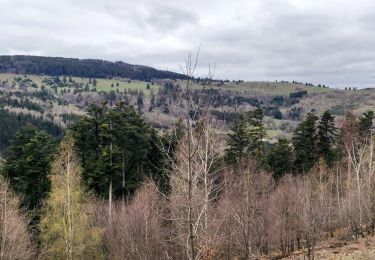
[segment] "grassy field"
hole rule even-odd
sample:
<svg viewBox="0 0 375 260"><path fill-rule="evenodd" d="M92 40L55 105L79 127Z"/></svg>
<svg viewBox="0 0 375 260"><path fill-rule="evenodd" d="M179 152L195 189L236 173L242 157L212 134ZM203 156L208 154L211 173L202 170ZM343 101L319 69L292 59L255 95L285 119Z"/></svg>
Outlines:
<svg viewBox="0 0 375 260"><path fill-rule="evenodd" d="M147 82L139 81L129 81L125 79L96 79L97 83L96 88L98 92L110 92L111 90L115 91L120 90L118 91L131 90L142 90L146 96L150 95L151 90L156 94L160 86L156 84L150 84L150 89L147 89ZM10 83L15 82L16 77L20 77L23 79L29 79L38 86L39 90L43 84L43 80L47 78L52 78L48 76L26 75L15 74L5 73L0 73L0 81L7 81ZM84 84L89 83L90 79L86 78L72 77L72 80L78 83L82 83ZM90 89L94 88L91 84ZM50 86L45 86L48 88ZM62 77L59 78L62 79Z"/></svg>
<svg viewBox="0 0 375 260"><path fill-rule="evenodd" d="M284 96L296 91L306 90L309 93L328 93L334 91L333 89L313 86L308 86L301 84L278 82L255 81L253 82L242 82L238 84L234 82L225 82L223 85L216 82L211 84L210 86L203 86L199 84L193 84L192 87L194 89L211 88L231 91L239 94L256 95L273 95L271 96L279 95ZM117 88L119 91L130 90L142 90L146 96L149 96L151 89L155 94L161 86L154 84L150 84L150 89L147 89L147 82L134 80L129 81L126 79L96 79L97 83L96 87L97 91L109 92L112 90L117 91ZM0 73L0 81L8 80L10 83L14 81L16 77L20 77L23 79L29 79L36 84L39 88L43 85L42 81L47 78L52 78L47 76L26 75L5 73ZM77 83L89 83L90 80L87 78L71 77ZM179 83L183 88L187 83L183 81L179 81ZM90 85L90 89L92 89L93 85Z"/></svg>
<svg viewBox="0 0 375 260"><path fill-rule="evenodd" d="M238 84L234 82L224 82L224 84L213 83L209 86L203 86L199 84L193 84L192 88L196 89L209 88L217 88L223 90L229 90L233 92L238 92L239 94L258 95L271 95L273 96L278 95L283 96L288 95L293 92L300 91L306 91L309 93L326 93L334 91L334 89L314 86L308 86L301 84L278 82L254 81L252 82L242 82ZM179 82L183 86L185 85L183 81Z"/></svg>

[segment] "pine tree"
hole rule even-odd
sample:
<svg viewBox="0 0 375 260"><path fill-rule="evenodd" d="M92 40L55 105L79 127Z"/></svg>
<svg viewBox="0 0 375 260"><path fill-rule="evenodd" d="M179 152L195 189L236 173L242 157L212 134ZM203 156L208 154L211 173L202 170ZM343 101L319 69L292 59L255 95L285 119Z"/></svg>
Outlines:
<svg viewBox="0 0 375 260"><path fill-rule="evenodd" d="M142 112L143 104L144 106L142 95L138 95L137 98L137 109L140 114Z"/></svg>
<svg viewBox="0 0 375 260"><path fill-rule="evenodd" d="M375 117L374 112L372 111L367 111L362 114L359 121L359 127L360 135L362 138L363 139L367 139L373 126L373 121Z"/></svg>
<svg viewBox="0 0 375 260"><path fill-rule="evenodd" d="M248 137L249 141L248 153L253 156L263 159L265 150L265 146L264 139L266 136L266 132L263 123L263 119L264 115L262 109L256 109L256 110L248 112L248 117L249 123L246 130Z"/></svg>
<svg viewBox="0 0 375 260"><path fill-rule="evenodd" d="M21 196L22 200L21 206L32 210L41 208L41 202L50 189L50 183L48 176L50 169L50 163L55 150L55 144L52 137L45 132L31 126L26 126L21 129L16 134L8 150L6 161L4 164L3 174L9 181L12 188ZM38 214L37 211L35 216L36 218Z"/></svg>
<svg viewBox="0 0 375 260"><path fill-rule="evenodd" d="M313 166L314 166L318 159L318 155L317 146L318 138L317 133L316 124L318 117L312 113L308 113L306 119L302 122L299 125L294 132L293 137L293 144L295 155L295 166L297 171L301 173L305 173Z"/></svg>
<svg viewBox="0 0 375 260"><path fill-rule="evenodd" d="M231 129L232 132L228 134L229 138L228 143L228 148L226 154L226 161L230 163L234 163L238 161L242 158L245 157L246 152L246 148L248 144L248 140L246 139L244 121L244 116L241 114L238 119L234 124Z"/></svg>
<svg viewBox="0 0 375 260"><path fill-rule="evenodd" d="M45 259L104 259L101 246L101 241L102 233L101 229L93 225L93 211L90 194L85 191L81 183L81 174L82 170L77 156L75 152L74 140L70 134L64 138L61 144L59 150L52 167L51 178L51 193L46 201L44 213L40 224L41 240L44 251Z"/></svg>
<svg viewBox="0 0 375 260"><path fill-rule="evenodd" d="M272 145L271 149L268 152L266 160L267 165L269 169L273 174L273 178L280 179L284 174L292 172L293 168L294 157L292 148L287 139L280 139L276 144Z"/></svg>
<svg viewBox="0 0 375 260"><path fill-rule="evenodd" d="M333 165L334 162L337 158L337 154L335 150L335 146L337 142L337 129L334 121L335 117L328 111L325 111L321 116L318 125L318 141L317 145L318 151L319 156L321 156L329 167Z"/></svg>
<svg viewBox="0 0 375 260"><path fill-rule="evenodd" d="M252 156L257 158L263 160L265 149L264 144L264 140L266 133L263 123L263 112L260 108L253 111L250 111L246 114L240 114L238 119L234 124L231 129L232 131L229 135L228 147L226 155L226 159L228 163L236 163L241 159L245 157Z"/></svg>
<svg viewBox="0 0 375 260"><path fill-rule="evenodd" d="M149 112L153 112L152 111L156 105L156 98L154 93L152 89L151 88L150 95L150 103Z"/></svg>
<svg viewBox="0 0 375 260"><path fill-rule="evenodd" d="M146 169L150 167L150 163L147 159L151 148L151 128L139 115L133 107L128 107L123 104L120 104L113 108L92 106L89 110L89 116L81 117L72 128L74 135L76 139L77 149L82 160L83 170L83 178L88 187L92 189L104 198L107 198L109 194L110 179L113 178L113 195L118 198L125 194L131 194L140 184L143 177L142 172ZM123 185L125 179L125 188Z"/></svg>

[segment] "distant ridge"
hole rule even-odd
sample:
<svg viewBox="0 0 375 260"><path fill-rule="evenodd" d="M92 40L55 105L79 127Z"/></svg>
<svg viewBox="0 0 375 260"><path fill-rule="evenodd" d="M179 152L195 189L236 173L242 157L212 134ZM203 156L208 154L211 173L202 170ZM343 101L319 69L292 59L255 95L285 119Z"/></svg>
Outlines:
<svg viewBox="0 0 375 260"><path fill-rule="evenodd" d="M34 74L37 75L62 76L60 75L93 78L105 78L120 77L138 80L143 80L147 81L153 79L186 79L185 75L173 72L165 71L146 66L129 64L120 61L114 62L96 59L83 59L56 57L31 56L27 55L0 55L0 73Z"/></svg>

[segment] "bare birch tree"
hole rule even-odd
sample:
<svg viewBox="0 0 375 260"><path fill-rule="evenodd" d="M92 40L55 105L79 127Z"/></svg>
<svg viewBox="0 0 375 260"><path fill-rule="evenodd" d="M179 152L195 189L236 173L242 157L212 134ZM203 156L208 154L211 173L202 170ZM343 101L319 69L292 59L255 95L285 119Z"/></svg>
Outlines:
<svg viewBox="0 0 375 260"><path fill-rule="evenodd" d="M296 249L301 249L301 235L298 218L299 220L296 204L297 206L297 201L298 191L294 176L287 175L282 179L280 180L278 186L273 192L271 196L270 209L271 213L270 214L274 224L271 227L272 236L270 238L270 243L274 245L274 249L280 249L283 255L289 255Z"/></svg>
<svg viewBox="0 0 375 260"><path fill-rule="evenodd" d="M35 245L32 241L32 237L28 229L29 220L26 215L21 213L18 208L20 204L18 199L9 188L7 183L2 178L0 181L0 260L11 260L20 259L24 260L29 259L34 259L36 251Z"/></svg>
<svg viewBox="0 0 375 260"><path fill-rule="evenodd" d="M170 109L180 116L180 129L182 133L182 137L177 141L177 149L175 157L170 159L171 166L170 177L170 183L171 189L170 194L166 195L169 200L169 209L167 219L171 221L173 229L171 236L172 243L183 252L183 256L178 256L189 259L198 259L207 254L211 254L215 231L212 227L215 217L213 210L213 201L218 197L218 187L215 182L217 179L217 172L214 167L218 159L219 154L223 151L221 142L219 142L211 123L209 115L209 100L202 108L200 100L196 105L192 100L192 80L198 63L199 49L197 55L193 57L192 53L189 53L184 65L180 68L187 77L185 81L185 92L184 99L178 106ZM210 67L208 79L209 81L213 73Z"/></svg>
<svg viewBox="0 0 375 260"><path fill-rule="evenodd" d="M245 259L250 259L261 254L267 254L269 247L268 243L270 226L269 217L269 207L270 195L272 190L273 184L272 176L268 173L264 172L256 161L251 159L247 159L242 161L238 167L236 174L232 174L233 180L229 181L228 191L220 205L229 208L221 209L226 215L227 219L224 223L230 223L230 231L226 235L232 241L231 248L232 254L241 256Z"/></svg>
<svg viewBox="0 0 375 260"><path fill-rule="evenodd" d="M104 240L108 253L108 259L137 259L142 260L163 259L167 259L166 247L164 242L165 240L162 219L158 216L159 207L162 206L162 201L156 189L154 184L146 183L138 190L132 199L128 204L124 205L124 201L119 201L113 205L112 223L109 225L106 217L105 210L106 206L102 204L97 206L97 214L101 224L105 228L104 236Z"/></svg>

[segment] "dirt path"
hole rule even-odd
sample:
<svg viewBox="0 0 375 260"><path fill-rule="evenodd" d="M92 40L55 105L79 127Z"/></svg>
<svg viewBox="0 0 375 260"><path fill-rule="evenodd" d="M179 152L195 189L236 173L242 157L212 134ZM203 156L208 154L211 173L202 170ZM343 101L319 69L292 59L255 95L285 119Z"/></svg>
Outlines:
<svg viewBox="0 0 375 260"><path fill-rule="evenodd" d="M348 243L335 241L333 238L332 241L327 241L326 245L318 246L315 251L315 259L332 260L337 260L335 259L344 260L370 260L375 259L375 237L367 237L359 240L358 243L352 242ZM284 259L297 260L307 259L307 257L304 258L303 252L295 252L294 254Z"/></svg>

